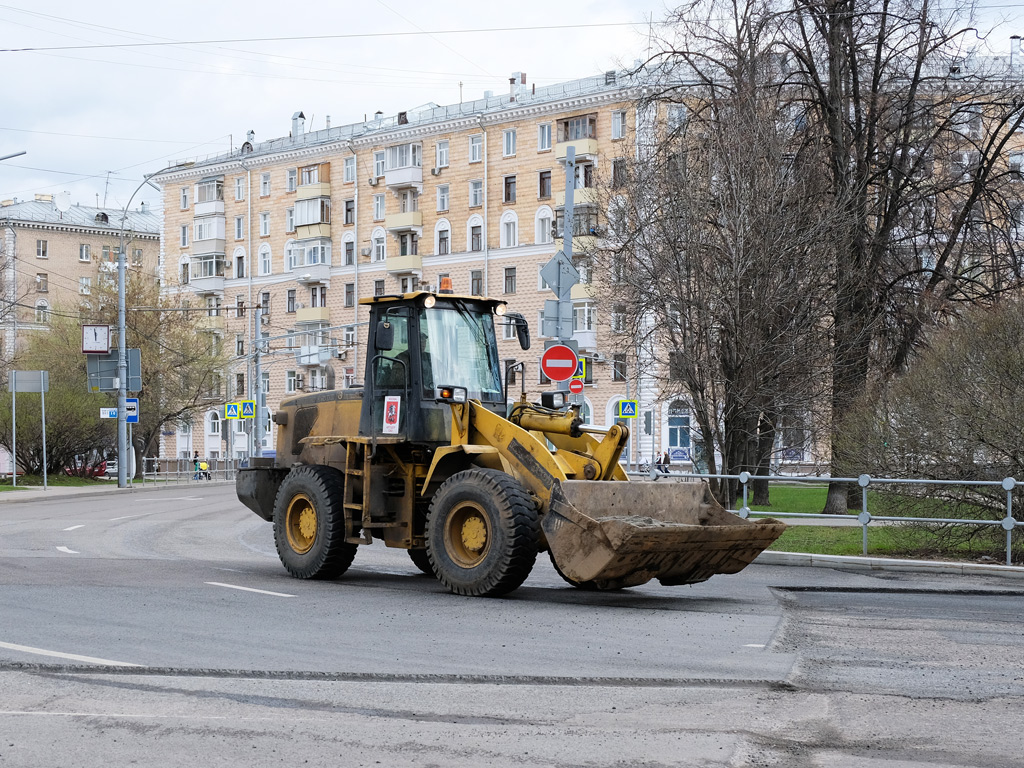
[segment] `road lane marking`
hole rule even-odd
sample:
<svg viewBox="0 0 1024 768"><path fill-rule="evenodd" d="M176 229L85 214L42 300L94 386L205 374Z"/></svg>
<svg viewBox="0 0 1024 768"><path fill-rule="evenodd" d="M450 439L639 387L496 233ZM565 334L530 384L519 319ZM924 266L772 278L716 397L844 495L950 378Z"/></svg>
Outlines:
<svg viewBox="0 0 1024 768"><path fill-rule="evenodd" d="M204 582L205 584L227 588L263 594L290 598L291 597L295 597L295 595L257 589L247 587L216 582Z"/></svg>
<svg viewBox="0 0 1024 768"><path fill-rule="evenodd" d="M109 666L132 667L142 667L142 665L87 656L60 652L26 646L3 642L0 642L0 648L31 654L53 657L76 661L100 664Z"/></svg>
<svg viewBox="0 0 1024 768"><path fill-rule="evenodd" d="M142 513L113 518L108 520L112 522L116 521L143 516L151 515L156 513L150 512L152 513Z"/></svg>
<svg viewBox="0 0 1024 768"><path fill-rule="evenodd" d="M742 647L755 648L766 648L765 644L746 644Z"/></svg>
<svg viewBox="0 0 1024 768"><path fill-rule="evenodd" d="M84 525L76 525L63 529L63 531L71 531L85 527Z"/></svg>
<svg viewBox="0 0 1024 768"><path fill-rule="evenodd" d="M61 552L69 554L77 554L80 552L72 550L65 546L57 546L56 549Z"/></svg>

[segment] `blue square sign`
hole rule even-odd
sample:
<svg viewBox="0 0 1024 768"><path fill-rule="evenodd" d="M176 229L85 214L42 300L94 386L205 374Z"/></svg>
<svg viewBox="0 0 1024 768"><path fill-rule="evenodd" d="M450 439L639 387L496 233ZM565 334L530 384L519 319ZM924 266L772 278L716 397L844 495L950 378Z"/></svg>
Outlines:
<svg viewBox="0 0 1024 768"><path fill-rule="evenodd" d="M618 418L637 418L637 401L633 400L624 400L619 401L616 409Z"/></svg>

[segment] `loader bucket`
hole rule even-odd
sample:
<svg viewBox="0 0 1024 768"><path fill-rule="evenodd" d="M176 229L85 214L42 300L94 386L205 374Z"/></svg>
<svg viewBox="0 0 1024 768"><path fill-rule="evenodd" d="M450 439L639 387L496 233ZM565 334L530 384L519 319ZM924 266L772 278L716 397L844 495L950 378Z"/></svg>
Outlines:
<svg viewBox="0 0 1024 768"><path fill-rule="evenodd" d="M541 523L555 564L564 577L580 586L608 589L640 585L656 577L664 586L703 582L713 575L739 572L781 535L786 525L774 519L747 520L725 510L714 498L706 482L672 483L566 480L553 490L551 504Z"/></svg>

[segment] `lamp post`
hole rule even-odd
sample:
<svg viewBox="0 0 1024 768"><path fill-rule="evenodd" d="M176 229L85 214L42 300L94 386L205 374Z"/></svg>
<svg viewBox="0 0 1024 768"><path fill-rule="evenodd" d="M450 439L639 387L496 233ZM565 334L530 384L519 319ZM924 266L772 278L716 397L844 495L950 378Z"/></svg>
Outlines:
<svg viewBox="0 0 1024 768"><path fill-rule="evenodd" d="M124 244L124 231L128 210L136 194L147 184L159 191L161 190L146 177L132 193L122 212L119 233L118 266L118 393L117 418L118 488L127 488L126 465L127 431L126 412L127 376L125 287L126 267L126 258Z"/></svg>

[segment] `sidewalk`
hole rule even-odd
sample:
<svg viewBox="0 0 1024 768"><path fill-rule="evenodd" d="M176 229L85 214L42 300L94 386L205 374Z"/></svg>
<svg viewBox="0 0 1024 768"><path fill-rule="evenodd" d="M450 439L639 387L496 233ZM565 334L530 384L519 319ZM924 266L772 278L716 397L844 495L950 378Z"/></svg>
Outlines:
<svg viewBox="0 0 1024 768"><path fill-rule="evenodd" d="M165 489L195 490L207 487L235 484L233 480L214 480L212 481L166 482L156 482L136 483L128 488L120 489L114 481L93 486L52 486L45 490L39 486L33 486L29 489L19 490L0 491L0 508L7 504L50 500L62 498L105 496L118 494L144 492Z"/></svg>

